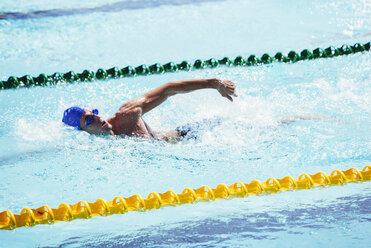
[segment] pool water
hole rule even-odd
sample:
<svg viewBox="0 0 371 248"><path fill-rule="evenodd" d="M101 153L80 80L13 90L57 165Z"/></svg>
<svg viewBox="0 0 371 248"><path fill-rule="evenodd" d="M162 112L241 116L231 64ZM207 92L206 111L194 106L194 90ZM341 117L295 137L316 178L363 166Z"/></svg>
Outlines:
<svg viewBox="0 0 371 248"><path fill-rule="evenodd" d="M46 204L54 208L63 202L73 204L83 200L92 202L101 197L108 201L119 195L126 197L138 193L145 197L151 192L164 192L171 189L179 193L186 187L198 188L205 184L213 188L222 183L229 185L239 181L247 183L255 179L263 181L271 177L281 178L290 175L296 178L303 173L330 172L335 169L361 168L371 164L371 66L370 53L358 53L353 55L288 64L274 64L256 67L228 67L150 76L0 91L0 212L8 209L18 214L24 207L36 208ZM8 76L37 75L43 73L91 70L120 66L160 63L243 55L296 51L369 41L371 36L370 2L366 1L195 1L137 1L72 1L60 2L20 0L0 2L0 80L6 80ZM309 246L368 247L371 222L371 188L369 182L228 200L220 200L125 214L22 228L0 232L0 247L278 247ZM236 82L238 96L232 104L213 90L204 90L174 97L143 117L154 130L169 130L188 123L204 119L223 118L222 123L211 131L202 131L197 139L174 144L133 138L91 136L64 126L61 122L64 109L72 105L81 104L98 108L103 117L110 117L124 102L166 82L189 78L206 78L211 77L225 78ZM310 120L281 124L282 117L292 115L307 116L324 115L330 120ZM114 6L115 11L102 11L102 6ZM37 16L41 10L49 16Z"/></svg>

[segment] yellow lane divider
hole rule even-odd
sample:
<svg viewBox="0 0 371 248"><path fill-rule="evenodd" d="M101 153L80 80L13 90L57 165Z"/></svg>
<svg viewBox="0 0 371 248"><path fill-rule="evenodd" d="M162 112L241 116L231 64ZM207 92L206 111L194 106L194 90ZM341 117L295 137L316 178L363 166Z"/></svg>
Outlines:
<svg viewBox="0 0 371 248"><path fill-rule="evenodd" d="M89 203L85 201L81 201L73 205L65 203L60 204L58 208L54 209L46 205L36 209L24 208L19 215L15 215L9 209L0 213L0 229L7 229L9 230L24 226L33 226L39 224L51 224L60 221L70 221L74 219L86 219L101 215L123 214L129 211L141 211L160 208L163 206L170 205L174 206L189 203L194 203L200 200L208 201L218 199L227 199L235 197L243 197L251 195L256 195L264 193L276 193L280 191L307 189L320 186L335 185L341 185L348 182L358 182L371 180L371 166L365 166L361 172L355 168L351 168L345 171L335 170L328 176L323 172L319 172L313 175L304 174L300 175L297 179L287 176L281 179L271 178L264 182L253 180L249 184L237 182L229 186L220 183L214 190L208 186L203 186L197 189L186 188L180 195L171 190L164 193L151 192L145 200L138 194L126 198L119 196L108 202L102 199L98 199L93 203Z"/></svg>

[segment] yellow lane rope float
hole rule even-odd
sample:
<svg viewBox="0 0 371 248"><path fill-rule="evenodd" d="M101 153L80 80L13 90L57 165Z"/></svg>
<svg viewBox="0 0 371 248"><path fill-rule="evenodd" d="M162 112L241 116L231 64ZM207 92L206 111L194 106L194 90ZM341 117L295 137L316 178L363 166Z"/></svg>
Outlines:
<svg viewBox="0 0 371 248"><path fill-rule="evenodd" d="M19 215L15 215L9 209L0 213L0 229L7 229L9 230L24 226L33 226L39 224L51 224L60 221L70 221L74 219L86 219L101 215L123 214L129 211L140 211L154 209L158 209L163 206L170 205L174 206L189 203L194 203L200 200L208 201L219 199L229 199L235 197L244 197L252 195L275 193L281 191L305 189L309 189L315 187L333 185L341 185L348 182L359 182L371 180L371 166L365 166L361 172L355 168L351 168L345 171L335 170L328 176L323 172L319 172L313 175L301 174L297 179L287 176L281 179L270 178L264 182L253 180L249 184L237 182L229 186L220 183L214 190L207 185L197 189L185 188L180 195L171 190L164 193L151 192L145 200L138 194L126 198L119 196L108 202L102 199L98 199L93 203L89 203L85 201L81 201L73 205L62 203L55 209L45 205L36 209L24 208Z"/></svg>

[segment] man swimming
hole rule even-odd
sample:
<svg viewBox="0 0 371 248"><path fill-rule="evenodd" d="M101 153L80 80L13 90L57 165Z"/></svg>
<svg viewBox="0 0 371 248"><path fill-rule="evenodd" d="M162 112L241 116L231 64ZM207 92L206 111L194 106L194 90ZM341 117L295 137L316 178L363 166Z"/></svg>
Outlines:
<svg viewBox="0 0 371 248"><path fill-rule="evenodd" d="M63 116L63 122L68 125L87 132L91 134L104 135L123 135L132 136L158 140L162 140L173 143L178 141L187 134L187 130L179 129L166 132L155 132L143 121L142 116L161 104L169 97L178 94L191 92L197 90L210 88L215 89L223 96L233 102L233 97L238 97L235 92L236 86L231 80L212 79L190 79L167 83L123 104L115 114L106 120L99 116L97 109L83 108L75 106L65 110Z"/></svg>

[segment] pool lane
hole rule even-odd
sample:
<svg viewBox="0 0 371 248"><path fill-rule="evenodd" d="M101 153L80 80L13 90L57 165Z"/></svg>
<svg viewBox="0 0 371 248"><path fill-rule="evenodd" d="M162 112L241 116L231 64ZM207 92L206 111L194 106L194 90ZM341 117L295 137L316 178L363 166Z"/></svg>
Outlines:
<svg viewBox="0 0 371 248"><path fill-rule="evenodd" d="M76 15L89 14L99 12L119 12L123 10L130 10L150 8L154 8L159 7L165 5L185 5L201 3L206 2L220 2L226 0L159 0L141 1L129 0L127 1L120 1L91 8L79 8L59 9L39 10L27 12L10 12L0 13L0 20L9 20L36 19L48 17L55 17Z"/></svg>

